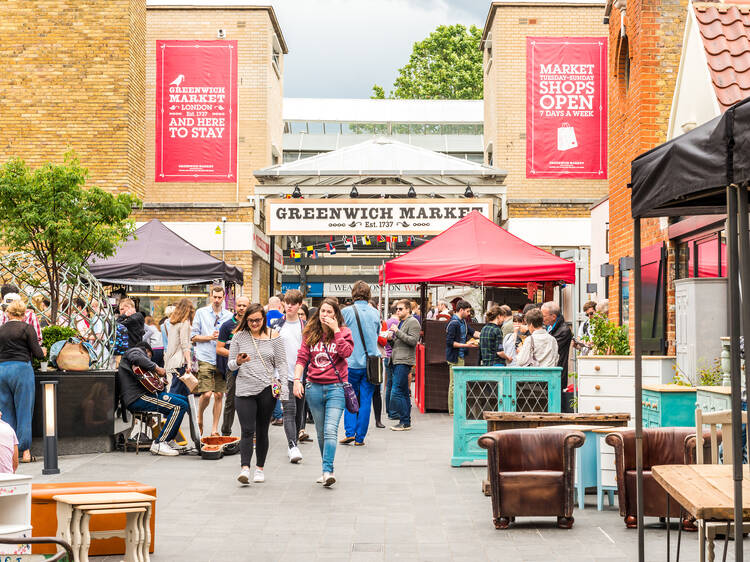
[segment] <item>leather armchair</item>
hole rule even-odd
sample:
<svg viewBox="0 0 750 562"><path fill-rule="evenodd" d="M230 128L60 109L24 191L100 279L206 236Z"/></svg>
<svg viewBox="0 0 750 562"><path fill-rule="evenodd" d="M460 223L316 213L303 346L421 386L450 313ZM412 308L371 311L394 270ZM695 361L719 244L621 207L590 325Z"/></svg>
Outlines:
<svg viewBox="0 0 750 562"><path fill-rule="evenodd" d="M530 428L490 432L479 438L478 444L488 451L488 462L494 525L498 529L506 529L517 516L557 516L557 523L559 528L571 528L574 522L572 515L574 504L574 476L575 448L582 446L585 440L584 434L578 431L550 428Z"/></svg>
<svg viewBox="0 0 750 562"><path fill-rule="evenodd" d="M694 427L643 428L643 482L644 516L663 518L667 516L666 492L652 476L651 468L656 465L675 464L692 464L696 462L696 440ZM615 453L616 474L620 515L624 517L627 528L637 528L636 470L635 447L635 429L626 429L611 433L606 436L606 443L614 447ZM680 507L676 500L671 500L669 517L680 517ZM696 530L692 521L686 517L682 520L683 530ZM709 434L705 433L707 439Z"/></svg>

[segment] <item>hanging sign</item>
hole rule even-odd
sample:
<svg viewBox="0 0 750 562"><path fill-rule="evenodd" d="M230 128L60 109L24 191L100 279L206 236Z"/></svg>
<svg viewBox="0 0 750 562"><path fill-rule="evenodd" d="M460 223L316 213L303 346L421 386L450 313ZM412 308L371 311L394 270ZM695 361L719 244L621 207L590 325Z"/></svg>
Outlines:
<svg viewBox="0 0 750 562"><path fill-rule="evenodd" d="M572 178L607 179L607 37L527 37L527 161L526 178Z"/></svg>
<svg viewBox="0 0 750 562"><path fill-rule="evenodd" d="M193 41L161 40L156 42L156 121L155 182L196 182L235 183L237 176L237 41Z"/></svg>
<svg viewBox="0 0 750 562"><path fill-rule="evenodd" d="M266 203L266 233L273 235L298 234L316 235L355 234L403 235L416 234L439 234L472 211L477 211L492 221L493 215L493 201L489 199L437 199L429 200L397 199L303 199L268 199Z"/></svg>
<svg viewBox="0 0 750 562"><path fill-rule="evenodd" d="M325 283L323 293L325 297L351 298L352 294L352 290L354 283L345 283ZM402 297L417 297L421 294L419 284L393 284L389 286L389 298ZM380 289L380 285L376 283L367 283L370 285L371 295L374 297L379 294Z"/></svg>

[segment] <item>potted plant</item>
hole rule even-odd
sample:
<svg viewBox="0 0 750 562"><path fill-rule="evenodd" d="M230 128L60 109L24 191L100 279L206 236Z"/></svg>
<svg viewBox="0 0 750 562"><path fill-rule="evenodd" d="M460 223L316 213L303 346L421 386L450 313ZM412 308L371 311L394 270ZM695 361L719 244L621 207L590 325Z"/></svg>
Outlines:
<svg viewBox="0 0 750 562"><path fill-rule="evenodd" d="M63 326L52 325L42 329L42 346L48 351L44 358L45 359L39 361L35 360L34 365L36 367L40 367L42 371L46 371L49 357L49 353L52 346L56 342L78 336L78 332L74 328Z"/></svg>

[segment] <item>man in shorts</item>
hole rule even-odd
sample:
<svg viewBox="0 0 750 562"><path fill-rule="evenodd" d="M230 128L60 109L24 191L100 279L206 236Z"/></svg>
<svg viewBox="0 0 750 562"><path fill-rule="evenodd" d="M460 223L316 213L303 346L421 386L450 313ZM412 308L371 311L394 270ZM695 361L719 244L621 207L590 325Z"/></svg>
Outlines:
<svg viewBox="0 0 750 562"><path fill-rule="evenodd" d="M195 353L199 366L197 376L199 382L193 393L200 395L198 407L198 424L202 435L203 429L203 415L210 402L212 395L214 399L212 428L211 435L217 437L222 409L223 396L226 391L226 382L222 374L217 371L216 364L216 343L218 338L220 326L232 317L232 313L224 307L224 288L218 285L213 285L209 292L209 300L210 304L197 310L193 321L191 333L191 340L195 345Z"/></svg>

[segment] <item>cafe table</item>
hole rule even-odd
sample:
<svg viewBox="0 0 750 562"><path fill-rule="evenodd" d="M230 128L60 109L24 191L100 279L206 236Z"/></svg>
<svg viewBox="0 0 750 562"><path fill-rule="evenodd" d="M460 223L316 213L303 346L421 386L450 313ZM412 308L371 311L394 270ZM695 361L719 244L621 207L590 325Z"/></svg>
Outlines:
<svg viewBox="0 0 750 562"><path fill-rule="evenodd" d="M733 485L733 465L708 464L710 465L657 465L652 467L652 476L666 490L668 503L670 497L677 501L683 509L696 519L726 522L728 528L734 517ZM750 521L750 469L744 465L742 485L742 513L743 521ZM669 519L667 519L667 561L670 555L669 538ZM677 560L679 560L680 541L682 528L680 524L678 534ZM700 546L703 550L703 540Z"/></svg>

